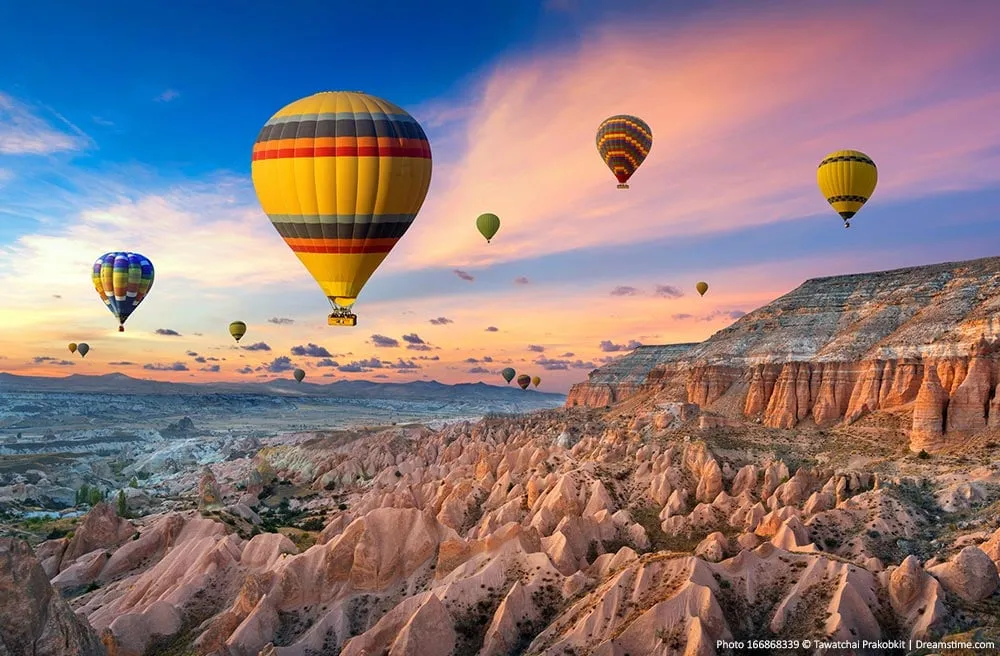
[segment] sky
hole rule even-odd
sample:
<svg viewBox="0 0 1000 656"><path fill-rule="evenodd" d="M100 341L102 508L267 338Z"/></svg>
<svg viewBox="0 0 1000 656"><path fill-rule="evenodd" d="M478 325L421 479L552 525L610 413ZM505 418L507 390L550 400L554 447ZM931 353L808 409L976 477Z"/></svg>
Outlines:
<svg viewBox="0 0 1000 656"><path fill-rule="evenodd" d="M563 392L593 369L639 345L700 341L812 277L1000 255L1000 40L1000 2L968 0L959 13L934 0L819 3L523 1L496 3L414 2L339 3L287 0L278 14L268 2L157 0L139 4L115 0L45 9L44 3L0 4L0 220L0 372L49 376L119 372L148 379L201 382L269 379L303 367L311 383L348 379L498 383L504 366L542 377L542 390ZM321 90L361 90L401 105L422 124L432 145L434 168L429 193L416 221L361 293L355 328L327 327L328 301L259 209L250 178L250 152L260 128L281 106ZM99 254L117 249L144 253L157 267L153 289L121 332L90 283L90 267ZM815 168L826 152L861 149L879 164L879 187L847 231L816 188ZM641 116L653 131L653 150L623 192L597 154L593 135L603 118L620 112ZM488 246L474 227L483 211L500 215L502 229ZM227 335L228 322L239 319L250 326L239 346ZM66 350L70 341L92 346L85 359ZM699 279L711 284L704 298L694 291Z"/></svg>

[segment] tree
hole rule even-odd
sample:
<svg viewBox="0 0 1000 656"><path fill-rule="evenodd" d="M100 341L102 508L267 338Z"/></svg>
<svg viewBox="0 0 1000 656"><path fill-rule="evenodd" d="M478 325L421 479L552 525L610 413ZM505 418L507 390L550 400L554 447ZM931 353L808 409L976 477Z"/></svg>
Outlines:
<svg viewBox="0 0 1000 656"><path fill-rule="evenodd" d="M139 486L138 480L136 476L133 476L129 482L129 487L136 488L140 487Z"/></svg>
<svg viewBox="0 0 1000 656"><path fill-rule="evenodd" d="M128 504L126 495L124 489L120 489L118 494L117 501L117 513L120 517L124 518L128 518Z"/></svg>

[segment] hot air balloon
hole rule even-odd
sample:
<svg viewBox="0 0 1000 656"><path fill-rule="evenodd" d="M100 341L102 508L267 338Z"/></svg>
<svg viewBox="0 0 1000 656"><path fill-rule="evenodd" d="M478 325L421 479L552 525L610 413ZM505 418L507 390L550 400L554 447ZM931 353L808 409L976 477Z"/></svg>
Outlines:
<svg viewBox="0 0 1000 656"><path fill-rule="evenodd" d="M541 381L540 377L536 375L536 376L532 377L531 381L533 386L537 388L539 385Z"/></svg>
<svg viewBox="0 0 1000 656"><path fill-rule="evenodd" d="M486 213L479 216L476 221L476 225L478 230L486 239L489 244L500 228L500 220L498 216L492 213Z"/></svg>
<svg viewBox="0 0 1000 656"><path fill-rule="evenodd" d="M68 348L71 353L73 353L77 351L78 345L75 343L72 343L72 342L68 344Z"/></svg>
<svg viewBox="0 0 1000 656"><path fill-rule="evenodd" d="M652 145L652 135L650 127L643 121L635 116L625 115L615 115L602 122L597 131L596 142L599 154L617 179L619 189L629 189L627 182L648 155Z"/></svg>
<svg viewBox="0 0 1000 656"><path fill-rule="evenodd" d="M301 383L304 378L306 374L304 370L300 369L295 369L293 373L294 378L297 382Z"/></svg>
<svg viewBox="0 0 1000 656"><path fill-rule="evenodd" d="M701 281L696 284L696 289L702 297L707 291L709 287L706 282Z"/></svg>
<svg viewBox="0 0 1000 656"><path fill-rule="evenodd" d="M523 390L527 389L531 382L531 377L525 374L521 374L523 375L518 376L516 381L519 387Z"/></svg>
<svg viewBox="0 0 1000 656"><path fill-rule="evenodd" d="M817 172L817 181L820 189L827 201L840 215L844 221L845 228L850 228L850 219L857 213L873 194L877 183L877 167L871 158L862 152L853 150L840 150L829 154L820 162Z"/></svg>
<svg viewBox="0 0 1000 656"><path fill-rule="evenodd" d="M237 343L244 336L247 330L247 325L242 321L234 321L229 324L229 331L231 335Z"/></svg>
<svg viewBox="0 0 1000 656"><path fill-rule="evenodd" d="M502 370L501 374L508 384L515 378L516 372L513 368L508 367Z"/></svg>
<svg viewBox="0 0 1000 656"><path fill-rule="evenodd" d="M80 343L77 347L77 352L79 352L82 358L86 356L90 349L89 345L86 343Z"/></svg>
<svg viewBox="0 0 1000 656"><path fill-rule="evenodd" d="M124 323L148 294L154 279L154 268L149 259L140 254L129 252L110 252L103 255L94 262L92 273L92 280L96 290L113 315L119 320L119 332L124 332Z"/></svg>
<svg viewBox="0 0 1000 656"><path fill-rule="evenodd" d="M252 179L260 204L274 226L329 299L333 310L328 319L330 325L355 326L358 318L349 311L367 281L411 225L425 198L430 183L432 166L430 145L419 123L401 108L380 98L358 92L322 92L296 101L279 110L263 127L252 150Z"/></svg>

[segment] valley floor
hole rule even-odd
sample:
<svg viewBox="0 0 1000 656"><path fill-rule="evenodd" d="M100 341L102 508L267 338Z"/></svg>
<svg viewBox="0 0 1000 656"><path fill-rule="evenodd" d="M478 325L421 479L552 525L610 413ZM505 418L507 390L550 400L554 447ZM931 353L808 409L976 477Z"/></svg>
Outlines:
<svg viewBox="0 0 1000 656"><path fill-rule="evenodd" d="M951 455L910 454L900 417L877 413L850 427L779 430L748 423L704 430L669 413L628 407L610 410L558 409L429 427L415 424L333 431L310 430L274 437L236 436L211 443L215 456L182 439L190 453L153 451L106 474L130 484L82 517L8 517L5 530L29 541L0 537L0 654L213 654L229 656L399 655L601 655L749 653L751 641L767 641L764 653L812 653L818 642L841 642L849 653L908 653L918 640L956 643L921 653L990 653L1000 638L1000 437L986 432ZM38 477L22 466L17 475Z"/></svg>

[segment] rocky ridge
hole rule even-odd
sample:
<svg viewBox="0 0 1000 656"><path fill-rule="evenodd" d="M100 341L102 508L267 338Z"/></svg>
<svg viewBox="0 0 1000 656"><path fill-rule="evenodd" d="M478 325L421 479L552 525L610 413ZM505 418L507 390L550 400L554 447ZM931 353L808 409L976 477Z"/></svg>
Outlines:
<svg viewBox="0 0 1000 656"><path fill-rule="evenodd" d="M652 367L641 384L615 362L592 373L589 381L572 387L566 405L603 405L641 395L656 400L696 404L705 415L702 421L708 428L748 419L772 428L793 428L804 422L821 427L853 422L880 410L901 415L911 435L912 450L942 450L985 428L1000 426L1000 401L996 400L1000 375L997 342L1000 337L1000 257L810 280L791 292L750 313L702 343L679 352L677 345L643 347L643 360L664 359Z"/></svg>

